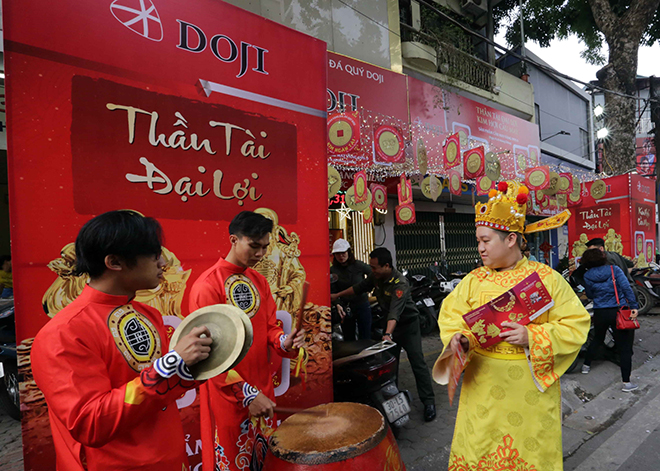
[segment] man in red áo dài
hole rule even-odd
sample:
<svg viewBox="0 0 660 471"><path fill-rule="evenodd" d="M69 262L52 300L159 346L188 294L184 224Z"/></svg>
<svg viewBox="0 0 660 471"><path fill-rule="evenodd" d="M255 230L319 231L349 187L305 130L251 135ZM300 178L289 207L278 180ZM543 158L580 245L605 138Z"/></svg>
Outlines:
<svg viewBox="0 0 660 471"><path fill-rule="evenodd" d="M34 379L46 398L56 454L57 469L61 471L113 471L126 470L165 471L186 471L188 467L183 430L176 401L183 393L199 384L193 380L188 367L208 357L212 340L206 327L197 328L183 338L168 352L168 339L161 314L152 307L134 301L136 291L156 288L160 283L165 263L161 255L162 230L158 222L132 211L113 211L93 218L84 225L76 240L77 272L90 275L90 281L79 296L46 324L36 336L31 354Z"/></svg>
<svg viewBox="0 0 660 471"><path fill-rule="evenodd" d="M267 280L252 268L266 253L273 224L271 220L259 214L244 210L236 216L229 225L231 248L226 258L220 258L218 262L200 276L193 285L190 301L190 312L208 305L227 303L239 307L251 318L254 334L253 344L245 358L231 370L208 381L200 389L202 450L204 471L247 470L260 470L266 455L269 439L276 425L273 408L275 407L272 374L269 359L272 350L282 357L295 358L304 343L304 331L293 330L288 337L276 323L276 306Z"/></svg>

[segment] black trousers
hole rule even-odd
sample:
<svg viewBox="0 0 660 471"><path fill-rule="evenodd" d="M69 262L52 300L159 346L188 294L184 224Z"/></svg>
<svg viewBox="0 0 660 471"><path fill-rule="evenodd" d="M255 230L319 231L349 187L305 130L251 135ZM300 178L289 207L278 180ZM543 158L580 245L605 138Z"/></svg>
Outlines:
<svg viewBox="0 0 660 471"><path fill-rule="evenodd" d="M351 306L351 318L346 317L342 322L342 333L343 331L345 341L354 341L356 338L356 324L357 326L359 339L371 339L371 332L372 314L370 305L368 302L355 306Z"/></svg>
<svg viewBox="0 0 660 471"><path fill-rule="evenodd" d="M584 364L589 366L595 355L599 347L603 344L608 327L612 327L616 344L620 357L620 365L623 382L629 382L631 373L634 337L634 330L620 330L616 329L616 315L619 308L607 308L605 309L594 309L594 313L592 321L594 325L594 337L586 353L585 357Z"/></svg>
<svg viewBox="0 0 660 471"><path fill-rule="evenodd" d="M433 384L430 372L425 362L422 346L419 319L415 317L415 320L404 325L397 324L393 334L393 341L397 343L397 348L396 355L399 359L401 347L406 351L415 378L418 394L423 404L428 405L435 404L433 388Z"/></svg>

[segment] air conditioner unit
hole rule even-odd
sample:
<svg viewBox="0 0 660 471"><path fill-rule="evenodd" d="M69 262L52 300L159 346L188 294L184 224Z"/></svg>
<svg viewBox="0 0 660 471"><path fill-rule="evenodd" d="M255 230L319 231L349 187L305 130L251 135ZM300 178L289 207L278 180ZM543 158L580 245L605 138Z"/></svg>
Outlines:
<svg viewBox="0 0 660 471"><path fill-rule="evenodd" d="M463 10L477 17L478 17L488 12L487 0L461 0L461 6Z"/></svg>

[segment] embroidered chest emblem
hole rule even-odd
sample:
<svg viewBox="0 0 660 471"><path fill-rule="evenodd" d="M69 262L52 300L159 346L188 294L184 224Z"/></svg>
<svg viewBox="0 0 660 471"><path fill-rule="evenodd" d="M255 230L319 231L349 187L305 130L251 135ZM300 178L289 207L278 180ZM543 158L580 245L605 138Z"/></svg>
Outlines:
<svg viewBox="0 0 660 471"><path fill-rule="evenodd" d="M161 340L153 323L143 315L138 312L130 305L125 305L117 308L112 311L108 319L108 326L118 348L131 368L138 372L152 365L154 359L158 358L162 355Z"/></svg>
<svg viewBox="0 0 660 471"><path fill-rule="evenodd" d="M251 279L244 275L240 274L234 274L226 279L225 284L225 292L227 300L233 305L244 311L250 319L254 316L260 307L261 302L259 292Z"/></svg>

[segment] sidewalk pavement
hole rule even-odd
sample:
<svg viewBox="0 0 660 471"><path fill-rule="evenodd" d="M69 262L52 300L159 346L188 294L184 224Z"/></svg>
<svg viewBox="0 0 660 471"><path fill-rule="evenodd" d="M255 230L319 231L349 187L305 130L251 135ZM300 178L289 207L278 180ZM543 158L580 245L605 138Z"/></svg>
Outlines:
<svg viewBox="0 0 660 471"><path fill-rule="evenodd" d="M562 397L564 417L563 437L565 458L575 453L582 445L596 434L606 428L646 394L653 385L660 383L660 357L656 358L660 351L660 316L642 316L641 321L642 327L635 335L632 379L640 385L639 391L624 394L621 390L620 368L616 365L605 361L594 361L589 375L580 374L581 363L575 371L562 377ZM410 391L413 397L411 421L403 427L397 438L401 454L408 471L434 471L446 469L458 406L449 407L446 387L434 383L436 398L437 418L428 424L423 421L423 407L418 397L411 369L404 352L402 351L399 387ZM0 470L5 471L23 471L22 445L20 423L0 413ZM442 344L437 334L422 339L427 364L431 369L442 348ZM660 308L655 308L654 312L660 313Z"/></svg>
<svg viewBox="0 0 660 471"><path fill-rule="evenodd" d="M608 426L638 399L641 393L623 393L619 366L610 362L594 360L589 375L581 374L581 361L573 372L562 377L562 403L564 419L563 436L565 458L574 453L583 443ZM408 471L435 471L447 468L457 409L457 403L460 391L456 393L454 407L449 406L446 387L434 383L434 391L436 396L437 418L428 424L423 421L423 409L418 397L411 369L404 352L402 351L399 387L411 391L413 402L410 422L404 426L397 439L402 457ZM660 352L660 315L640 317L642 328L635 333L632 381L638 382L641 391L646 391L660 367L660 358L654 359ZM442 348L442 343L436 334L422 339L427 364L431 369ZM660 314L660 308L656 307L652 312ZM584 416L595 417L588 420ZM591 409L599 410L598 414Z"/></svg>

